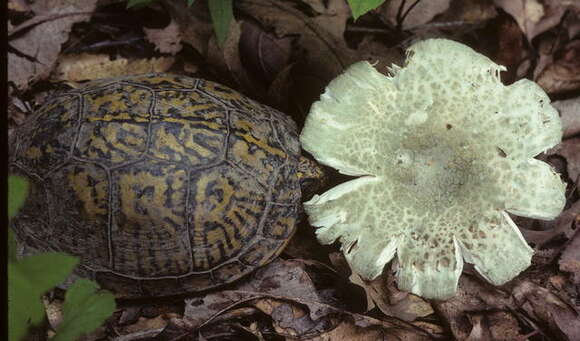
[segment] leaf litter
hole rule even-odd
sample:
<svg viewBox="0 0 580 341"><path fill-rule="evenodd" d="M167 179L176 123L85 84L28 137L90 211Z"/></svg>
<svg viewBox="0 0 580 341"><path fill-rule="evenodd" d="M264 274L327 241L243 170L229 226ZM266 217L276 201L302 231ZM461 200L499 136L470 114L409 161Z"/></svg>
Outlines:
<svg viewBox="0 0 580 341"><path fill-rule="evenodd" d="M355 61L370 60L381 70L393 63L400 63L404 49L414 40L437 36L461 41L508 67L503 80L510 83L522 78L533 79L550 94L564 124L564 142L542 156L560 171L568 185L566 209L555 221L547 222L530 219L518 221L524 236L536 251L532 267L504 286L494 287L481 280L473 269L467 268L460 281L458 295L446 302L430 301L397 290L392 271L386 270L378 281L366 282L351 273L335 247L320 247L310 227L304 222L282 258L236 283L203 295L162 301L154 304L172 308L148 309L128 303L108 321L107 327L85 338L92 341L104 336L118 340L170 339L335 340L374 340L381 339L420 340L454 339L463 340L580 340L580 236L580 190L578 185L580 170L580 115L577 92L580 88L579 39L580 35L580 8L575 2L550 0L456 0L390 1L353 21L347 1L337 0L245 0L235 1L235 19L222 49L217 43L206 1L195 1L190 8L185 1L157 1L140 9L126 10L123 3L87 1L8 1L9 16L8 56L11 105L15 124L21 123L35 94L46 89L46 82L74 82L144 72L169 72L184 73L221 82L293 116L299 125L325 85ZM330 172L328 188L345 179ZM54 329L59 316L50 317Z"/></svg>

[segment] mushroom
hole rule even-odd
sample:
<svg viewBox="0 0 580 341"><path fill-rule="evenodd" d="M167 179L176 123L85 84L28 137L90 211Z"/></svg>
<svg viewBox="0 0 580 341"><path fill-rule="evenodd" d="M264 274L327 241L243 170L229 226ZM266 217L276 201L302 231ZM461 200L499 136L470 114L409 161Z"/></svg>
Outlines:
<svg viewBox="0 0 580 341"><path fill-rule="evenodd" d="M415 44L408 49L406 66L389 68L389 76L382 75L368 62L357 62L329 84L319 101L313 104L300 137L304 149L312 154L319 162L356 178L341 184L303 203L311 224L318 227L317 238L324 245L338 240L352 270L369 280L378 277L387 263L397 256L397 280L399 288L430 299L447 299L455 295L464 260L474 264L476 270L490 283L499 286L512 279L529 266L533 252L508 214L550 220L558 216L565 204L565 184L549 165L533 157L560 142L562 135L561 122L548 97L538 85L525 79L508 86L502 85L498 73L506 69L461 43L443 39L430 39Z"/></svg>

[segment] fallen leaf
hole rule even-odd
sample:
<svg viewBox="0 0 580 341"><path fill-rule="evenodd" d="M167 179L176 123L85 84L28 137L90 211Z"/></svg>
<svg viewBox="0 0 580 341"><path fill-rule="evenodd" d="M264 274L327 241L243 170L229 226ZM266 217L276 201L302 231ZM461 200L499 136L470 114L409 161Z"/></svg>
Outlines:
<svg viewBox="0 0 580 341"><path fill-rule="evenodd" d="M180 31L179 26L175 20L171 20L171 21L167 27L160 29L143 28L146 35L147 40L154 44L159 52L174 55L181 51L182 47L181 42L181 35Z"/></svg>
<svg viewBox="0 0 580 341"><path fill-rule="evenodd" d="M557 295L551 291L529 281L522 281L513 290L513 295L519 308L526 312L528 316L537 321L541 321L542 326L551 334L551 339L562 340L580 340L580 315L570 303L564 301Z"/></svg>
<svg viewBox="0 0 580 341"><path fill-rule="evenodd" d="M18 89L24 90L28 88L31 83L47 78L55 65L61 49L61 45L67 40L73 25L80 22L87 21L96 4L96 0L87 0L63 7L59 7L49 1L39 1L34 3L36 9L46 9L47 11L41 13L37 12L37 16L24 23L13 28L9 35L8 43L13 51L8 53L8 80L14 84Z"/></svg>
<svg viewBox="0 0 580 341"><path fill-rule="evenodd" d="M527 229L521 229L521 231L524 236L526 241L535 245L535 249L538 250L543 248L550 242L562 238L571 239L575 232L573 224L580 212L580 199L572 204L569 208L565 210L553 221L546 222L549 228L539 231Z"/></svg>
<svg viewBox="0 0 580 341"><path fill-rule="evenodd" d="M431 302L435 310L441 318L445 320L457 340L466 340L472 333L474 327L468 317L475 316L483 311L487 312L488 317L495 311L502 311L509 310L514 306L513 299L504 291L472 276L462 276L460 277L457 295L446 301L433 301ZM520 334L519 327L516 329L509 332L511 333Z"/></svg>
<svg viewBox="0 0 580 341"><path fill-rule="evenodd" d="M560 21L566 9L562 1L558 0L495 0L495 4L513 17L516 21L527 38L529 42L538 35L556 26Z"/></svg>
<svg viewBox="0 0 580 341"><path fill-rule="evenodd" d="M367 281L362 279L354 272L350 278L352 282L363 287L372 303L369 308L375 305L387 316L393 316L405 321L414 321L418 318L427 316L434 313L433 309L430 304L421 298L415 295L400 291L396 288L395 279L391 272L385 274L372 281Z"/></svg>
<svg viewBox="0 0 580 341"><path fill-rule="evenodd" d="M215 36L206 1L194 1L191 7L184 1L167 1L165 2L170 15L177 23L181 33L181 42L189 45L198 52L201 56L206 57L209 49L209 41Z"/></svg>
<svg viewBox="0 0 580 341"><path fill-rule="evenodd" d="M277 38L275 35L253 21L245 21L242 25L242 31L239 43L240 57L248 70L265 84L270 84L278 75L282 70L288 66L292 52L292 38L288 37Z"/></svg>
<svg viewBox="0 0 580 341"><path fill-rule="evenodd" d="M580 133L580 97L576 97L571 99L552 102L552 105L559 111L562 121L563 128L564 130L563 137L566 138Z"/></svg>
<svg viewBox="0 0 580 341"><path fill-rule="evenodd" d="M580 40L573 40L565 47L561 53L555 57L553 63L545 67L535 80L547 93L552 94L571 92L580 90Z"/></svg>
<svg viewBox="0 0 580 341"><path fill-rule="evenodd" d="M571 273L573 281L576 285L580 285L580 233L576 232L572 240L568 244L564 250L560 258L559 263L559 267L562 271ZM575 222L576 226L580 226L580 215L578 215Z"/></svg>
<svg viewBox="0 0 580 341"><path fill-rule="evenodd" d="M578 137L565 140L551 150L551 154L555 154L560 155L566 160L568 177L574 182L578 184L580 180L580 137ZM580 110L576 114L580 117Z"/></svg>
<svg viewBox="0 0 580 341"><path fill-rule="evenodd" d="M483 0L452 0L447 11L441 14L437 18L437 22L443 22L441 23L452 22L479 23L492 19L497 16L497 11L492 1Z"/></svg>
<svg viewBox="0 0 580 341"><path fill-rule="evenodd" d="M431 22L435 16L444 12L448 9L451 1L449 0L427 1L391 0L379 9L380 16L383 21L394 27L400 27L404 30L412 29Z"/></svg>
<svg viewBox="0 0 580 341"><path fill-rule="evenodd" d="M252 314L257 309L271 318L273 326L278 334L290 337L303 339L322 334L334 329L339 321L335 320L337 316L353 319L356 326L366 328L374 325L383 328L393 328L397 335L407 335L407 340L413 340L412 335L419 339L425 338L429 334L419 328L387 316L383 322L357 314L353 314L333 305L340 301L331 294L315 283L306 270L305 263L298 261L285 261L279 259L256 271L248 280L240 282L227 290L210 293L202 297L187 300L183 320L177 321L171 327L171 335L177 335L180 331L193 335L198 331L202 333L209 330L213 331L218 323L231 323L231 319L239 318L240 314ZM167 332L160 335L165 338ZM239 312L232 316L233 311Z"/></svg>
<svg viewBox="0 0 580 341"><path fill-rule="evenodd" d="M330 0L326 1L322 0L303 0L318 14L312 19L319 27L323 27L332 35L337 39L343 39L346 27L347 21L351 16L351 9L347 2L343 0Z"/></svg>
<svg viewBox="0 0 580 341"><path fill-rule="evenodd" d="M162 57L146 59L129 60L125 58L118 58L112 61L109 55L101 54L86 54L78 54L63 55L59 58L57 67L52 78L56 80L78 81L117 77L134 74L157 72L166 72L174 64L174 57Z"/></svg>
<svg viewBox="0 0 580 341"><path fill-rule="evenodd" d="M236 89L241 92L259 101L263 101L263 97L265 93L265 89L261 87L259 83L255 81L252 74L247 71L241 60L239 47L241 34L241 22L232 21L230 27L228 35L221 48L217 44L217 39L214 38L210 39L208 55L207 56L208 62L219 70L220 74L227 75L233 78Z"/></svg>
<svg viewBox="0 0 580 341"><path fill-rule="evenodd" d="M293 103L296 107L293 111L305 115L309 106L320 94L329 81L338 75L348 66L354 62L365 58L349 47L343 38L338 38L325 27L316 22L316 17L310 17L296 7L295 3L288 1L260 0L249 0L247 1L239 2L237 8L244 13L260 22L263 27L271 28L277 38L291 37L293 41L293 57L296 62L292 69L292 77L296 86L292 93Z"/></svg>

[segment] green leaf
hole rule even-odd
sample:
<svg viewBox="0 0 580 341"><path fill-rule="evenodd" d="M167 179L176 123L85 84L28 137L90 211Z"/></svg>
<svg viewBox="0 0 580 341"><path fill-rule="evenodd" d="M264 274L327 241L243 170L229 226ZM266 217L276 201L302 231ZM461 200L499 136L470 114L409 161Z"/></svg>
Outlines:
<svg viewBox="0 0 580 341"><path fill-rule="evenodd" d="M14 217L18 211L24 203L27 196L28 190L28 183L26 179L22 177L18 176L9 176L8 181L8 214L10 218Z"/></svg>
<svg viewBox="0 0 580 341"><path fill-rule="evenodd" d="M115 310L115 302L114 297L109 291L99 291L99 287L97 283L84 279L78 279L67 291L63 308L63 320L56 330L56 336L53 341L75 340L83 334L89 333L99 327Z"/></svg>
<svg viewBox="0 0 580 341"><path fill-rule="evenodd" d="M143 7L148 5L152 3L154 1L152 0L128 0L127 4L127 8L138 7Z"/></svg>
<svg viewBox="0 0 580 341"><path fill-rule="evenodd" d="M195 0L187 0L187 3L190 8L193 4Z"/></svg>
<svg viewBox="0 0 580 341"><path fill-rule="evenodd" d="M233 0L208 0L209 8L213 24L217 39L218 45L222 48L227 38L230 25L234 18L233 13Z"/></svg>
<svg viewBox="0 0 580 341"><path fill-rule="evenodd" d="M15 238L14 233L11 228L8 228L8 260L14 263L17 259L17 243Z"/></svg>
<svg viewBox="0 0 580 341"><path fill-rule="evenodd" d="M26 333L29 325L41 322L44 316L44 310L40 300L41 295L66 279L69 274L77 263L79 259L65 254L52 252L31 256L15 262L9 262L8 267L8 297L10 334L9 335L9 340L21 340Z"/></svg>
<svg viewBox="0 0 580 341"><path fill-rule="evenodd" d="M349 5L350 5L353 16L355 20L369 11L374 9L380 6L385 0L348 0Z"/></svg>

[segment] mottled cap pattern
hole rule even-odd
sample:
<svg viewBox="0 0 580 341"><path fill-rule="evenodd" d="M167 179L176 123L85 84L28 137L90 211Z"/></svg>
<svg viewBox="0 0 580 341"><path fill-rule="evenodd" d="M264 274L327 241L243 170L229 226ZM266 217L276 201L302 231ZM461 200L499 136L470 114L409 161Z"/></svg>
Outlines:
<svg viewBox="0 0 580 341"><path fill-rule="evenodd" d="M339 240L350 266L365 278L372 279L380 275L387 263L397 255L397 280L400 288L428 298L445 299L455 294L464 261L474 264L477 271L491 283L501 285L529 267L533 252L507 213L542 219L554 219L565 205L565 184L549 165L532 157L560 142L562 134L561 122L548 97L539 86L527 79L505 87L499 79L499 72L506 69L464 45L446 39L429 39L409 47L406 66L391 68L389 77L379 73L367 62L356 63L329 84L319 101L312 106L301 135L302 147L322 163L357 178L339 185L303 204L311 223L319 228L316 235L324 245Z"/></svg>
<svg viewBox="0 0 580 341"><path fill-rule="evenodd" d="M150 74L92 82L81 88L53 96L30 120L15 132L10 159L10 172L27 176L33 184L29 198L13 224L19 242L31 251L62 251L82 258L75 275L96 279L105 287L124 297L171 295L203 290L228 283L267 263L280 253L294 232L301 197L298 173L300 150L296 126L289 117L271 108L258 103L224 86L204 80L166 74Z"/></svg>

